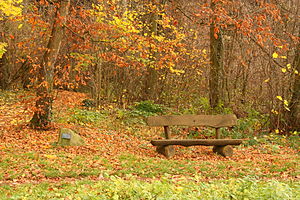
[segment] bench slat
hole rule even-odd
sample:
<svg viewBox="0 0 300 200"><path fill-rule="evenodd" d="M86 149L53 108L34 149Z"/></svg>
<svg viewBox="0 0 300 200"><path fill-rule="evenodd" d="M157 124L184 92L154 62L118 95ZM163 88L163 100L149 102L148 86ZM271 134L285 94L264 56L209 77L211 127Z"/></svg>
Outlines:
<svg viewBox="0 0 300 200"><path fill-rule="evenodd" d="M151 143L152 145L157 146L177 145L185 146L190 146L200 145L207 146L216 146L235 145L239 145L245 140L241 139L163 139L161 140L152 140Z"/></svg>
<svg viewBox="0 0 300 200"><path fill-rule="evenodd" d="M176 115L156 116L148 117L147 120L147 124L150 126L170 126L174 125L191 126L206 126L216 128L227 127L231 127L237 124L237 117L233 114L228 114L226 115L182 115L184 116Z"/></svg>

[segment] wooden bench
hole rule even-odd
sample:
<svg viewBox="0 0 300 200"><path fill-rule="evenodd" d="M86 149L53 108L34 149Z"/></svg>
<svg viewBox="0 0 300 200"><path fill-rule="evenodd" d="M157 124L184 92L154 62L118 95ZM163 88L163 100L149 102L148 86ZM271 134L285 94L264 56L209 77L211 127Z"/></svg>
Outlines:
<svg viewBox="0 0 300 200"><path fill-rule="evenodd" d="M152 140L151 143L152 145L157 146L157 152L164 155L168 158L172 157L175 153L174 149L172 145L179 145L187 147L190 146L202 145L207 146L213 146L213 152L217 153L224 156L233 156L233 149L230 145L239 145L244 141L241 139L221 139L220 128L225 127L231 127L237 125L237 117L233 114L228 114L226 115L175 115L157 116L147 117L147 124L150 126L163 126L164 128L165 139L159 140ZM171 139L171 136L169 126L187 126L191 127L202 126L208 127L215 128L216 132L216 139Z"/></svg>

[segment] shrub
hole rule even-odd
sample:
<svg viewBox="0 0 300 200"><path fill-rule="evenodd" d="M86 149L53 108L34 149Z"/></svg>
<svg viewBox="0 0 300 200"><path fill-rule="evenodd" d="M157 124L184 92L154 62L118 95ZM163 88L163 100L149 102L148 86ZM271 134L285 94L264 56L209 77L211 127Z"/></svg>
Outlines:
<svg viewBox="0 0 300 200"><path fill-rule="evenodd" d="M131 126L135 124L144 124L144 118L147 117L160 114L164 114L167 109L164 105L156 104L152 101L142 101L136 103L132 106L129 107L129 110L122 109L118 109L116 113L118 119L122 120L122 123L126 125L130 125Z"/></svg>
<svg viewBox="0 0 300 200"><path fill-rule="evenodd" d="M68 122L75 123L82 125L87 124L91 124L99 121L105 117L100 113L95 111L85 110L76 108L72 110L72 114L70 116L69 120L67 120Z"/></svg>
<svg viewBox="0 0 300 200"><path fill-rule="evenodd" d="M146 100L148 101L143 101L135 103L135 105L131 107L131 109L130 114L134 116L143 116L145 117L158 114L163 114L166 110L166 109L163 105L157 104L156 104L152 101L150 101Z"/></svg>

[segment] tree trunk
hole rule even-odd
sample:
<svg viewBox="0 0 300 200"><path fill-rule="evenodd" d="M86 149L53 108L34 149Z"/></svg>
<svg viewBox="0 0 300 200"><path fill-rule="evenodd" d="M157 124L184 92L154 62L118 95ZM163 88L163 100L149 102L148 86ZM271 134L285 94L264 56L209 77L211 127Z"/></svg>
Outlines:
<svg viewBox="0 0 300 200"><path fill-rule="evenodd" d="M158 92L156 91L157 87L158 79L158 73L156 69L155 70L155 65L154 63L156 62L157 52L151 52L151 50L150 49L150 53L152 57L150 59L150 63L147 67L147 69L144 86L144 95L142 98L143 100L154 99L152 100L157 100L157 94ZM157 12L150 15L150 25L149 23L150 28L148 29L150 29L148 34L150 35L155 34L153 35L158 35L158 25L157 20L158 20L162 17L157 13L161 11L165 4L165 0L161 0L157 3Z"/></svg>
<svg viewBox="0 0 300 200"><path fill-rule="evenodd" d="M292 97L290 103L290 111L288 114L289 129L293 131L300 131L300 73L300 44L298 44L293 64L294 68L294 69L298 71L298 74L295 74L295 78L292 93Z"/></svg>
<svg viewBox="0 0 300 200"><path fill-rule="evenodd" d="M216 29L218 25L214 23L213 22L210 26L210 61L211 63L209 83L210 101L210 105L213 109L217 107L221 99L221 86L220 82L222 74L223 67L224 53L224 48L221 30ZM212 1L211 6L211 8L214 12L216 5Z"/></svg>
<svg viewBox="0 0 300 200"><path fill-rule="evenodd" d="M10 78L11 74L11 63L10 63L8 58L7 57L7 51L6 54L5 52L0 60L0 89L6 90L9 89Z"/></svg>
<svg viewBox="0 0 300 200"><path fill-rule="evenodd" d="M46 129L49 127L51 120L51 114L53 98L52 94L53 86L54 67L64 34L64 25L66 21L70 4L70 0L61 0L56 12L52 30L49 41L48 42L47 49L42 58L40 66L37 73L37 90L36 92L37 96L36 105L36 109L33 117L30 123L33 128L40 129Z"/></svg>

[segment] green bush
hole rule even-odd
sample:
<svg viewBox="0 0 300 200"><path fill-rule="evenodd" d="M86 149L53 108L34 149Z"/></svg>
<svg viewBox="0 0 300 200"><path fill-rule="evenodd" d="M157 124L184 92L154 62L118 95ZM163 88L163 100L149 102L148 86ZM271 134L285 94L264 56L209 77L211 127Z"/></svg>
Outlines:
<svg viewBox="0 0 300 200"><path fill-rule="evenodd" d="M147 117L153 115L159 114L163 114L167 109L162 105L158 104L156 104L152 101L146 100L148 101L143 101L135 103L135 105L131 107L131 109L130 114L133 116L140 116Z"/></svg>
<svg viewBox="0 0 300 200"><path fill-rule="evenodd" d="M237 124L232 130L224 129L223 131L223 135L227 137L227 136L233 138L248 138L252 139L257 136L261 136L265 134L264 130L268 130L268 116L257 111L253 109L248 109L247 116L248 117L238 119ZM250 141L254 144L256 144L256 141Z"/></svg>
<svg viewBox="0 0 300 200"><path fill-rule="evenodd" d="M126 125L140 124L144 124L144 118L147 117L155 115L159 115L163 114L168 110L165 106L158 104L156 104L152 101L142 101L136 103L132 106L130 106L128 110L122 109L117 110L116 115L117 113L117 119L123 120L122 121L122 123Z"/></svg>
<svg viewBox="0 0 300 200"><path fill-rule="evenodd" d="M186 108L188 107L181 108L179 112L183 114L197 114L201 113L206 114L220 114L220 113L224 114L228 114L232 113L232 110L230 108L226 108L223 103L219 103L217 107L213 109L210 107L210 103L208 98L204 97L196 97L188 106L190 107Z"/></svg>
<svg viewBox="0 0 300 200"><path fill-rule="evenodd" d="M96 106L96 102L94 100L90 99L84 99L82 102L81 106L85 108L95 108Z"/></svg>
<svg viewBox="0 0 300 200"><path fill-rule="evenodd" d="M105 115L104 117L100 112L94 111L93 111L82 109L81 109L76 108L72 110L72 114L70 115L68 120L66 120L70 123L76 123L81 125L90 124L97 122L103 119L104 119Z"/></svg>

